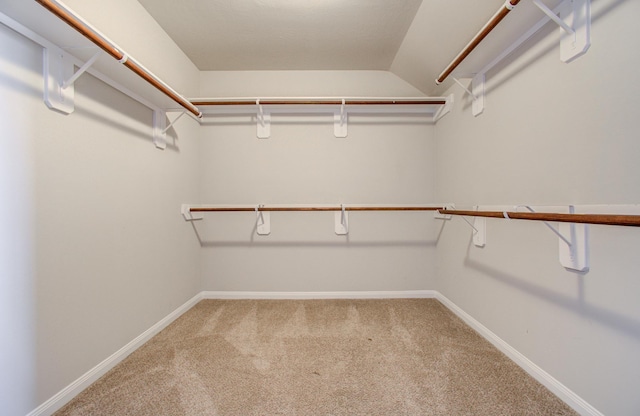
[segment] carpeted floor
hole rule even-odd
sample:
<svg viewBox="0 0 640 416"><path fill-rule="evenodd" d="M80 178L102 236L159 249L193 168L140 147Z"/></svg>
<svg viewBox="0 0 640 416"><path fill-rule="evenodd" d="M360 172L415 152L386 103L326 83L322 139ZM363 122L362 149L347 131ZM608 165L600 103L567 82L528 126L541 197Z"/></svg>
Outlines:
<svg viewBox="0 0 640 416"><path fill-rule="evenodd" d="M424 415L575 415L573 411L434 299L396 299L391 300L205 300L198 304L61 409L56 415Z"/></svg>

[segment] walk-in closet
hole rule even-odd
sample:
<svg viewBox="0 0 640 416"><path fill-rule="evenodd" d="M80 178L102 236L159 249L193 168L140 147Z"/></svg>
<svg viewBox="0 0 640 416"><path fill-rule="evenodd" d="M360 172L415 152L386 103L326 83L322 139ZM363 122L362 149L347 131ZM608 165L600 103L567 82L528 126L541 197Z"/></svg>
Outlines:
<svg viewBox="0 0 640 416"><path fill-rule="evenodd" d="M640 142L638 135L640 40L640 2L633 0L303 0L112 0L0 0L0 415L502 415L523 414L640 415L640 256Z"/></svg>

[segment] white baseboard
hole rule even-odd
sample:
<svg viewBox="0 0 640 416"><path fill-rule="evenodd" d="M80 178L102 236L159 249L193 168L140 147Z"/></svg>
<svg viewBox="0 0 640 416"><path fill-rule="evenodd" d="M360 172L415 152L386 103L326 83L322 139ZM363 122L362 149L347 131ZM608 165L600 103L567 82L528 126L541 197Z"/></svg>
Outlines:
<svg viewBox="0 0 640 416"><path fill-rule="evenodd" d="M599 416L605 416L563 384L546 372L475 319L443 295L437 292L435 298L439 301L487 340L517 364L535 379L547 388L577 412L582 415Z"/></svg>
<svg viewBox="0 0 640 416"><path fill-rule="evenodd" d="M330 292L260 292L238 291L209 291L201 292L202 299L377 299L400 298L433 298L437 296L437 291L427 290L411 290L407 291L352 291Z"/></svg>
<svg viewBox="0 0 640 416"><path fill-rule="evenodd" d="M180 316L190 309L202 299L202 293L199 293L188 301L116 352L104 360L75 381L29 413L27 416L49 416L61 408L77 395L97 380L103 375L111 369Z"/></svg>
<svg viewBox="0 0 640 416"><path fill-rule="evenodd" d="M411 291L364 291L328 292L265 292L231 291L202 291L173 312L92 369L27 415L28 416L49 416L66 404L74 397L107 372L151 338L196 304L203 299L377 299L400 298L435 298L450 310L538 381L555 394L568 405L582 415L597 416L604 415L576 394L531 361L440 293L432 290L413 290Z"/></svg>

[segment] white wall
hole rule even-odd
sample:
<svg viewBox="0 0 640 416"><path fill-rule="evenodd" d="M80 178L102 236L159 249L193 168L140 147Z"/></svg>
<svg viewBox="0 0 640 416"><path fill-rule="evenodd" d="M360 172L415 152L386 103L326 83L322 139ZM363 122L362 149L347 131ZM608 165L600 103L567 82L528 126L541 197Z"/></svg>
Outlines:
<svg viewBox="0 0 640 416"><path fill-rule="evenodd" d="M387 96L404 97L424 96L420 91L390 72L384 71L353 71L204 71L200 72L200 97L207 97L308 97L383 97Z"/></svg>
<svg viewBox="0 0 640 416"><path fill-rule="evenodd" d="M16 63L0 60L0 124L3 130L0 136L0 219L0 331L3 335L0 339L0 400L4 414L25 414L34 407L36 389L35 356L36 350L34 286L35 282L33 227L34 202L33 161L29 156L33 151L33 142L29 137L30 115L24 111L25 94L31 94L31 83L39 77L27 72L25 78L18 83L11 75L20 62ZM21 40L0 25L0 51L15 51ZM37 60L39 55L23 53L21 61Z"/></svg>
<svg viewBox="0 0 640 416"><path fill-rule="evenodd" d="M180 203L198 198L198 124L186 118L169 133L172 142L165 151L156 150L151 139L152 111L89 75L84 75L76 82L76 112L65 115L49 110L42 100L42 48L0 24L0 102L3 131L0 194L3 200L1 216L0 310L2 337L1 413L16 414L28 413L177 308L200 291L197 241L179 214Z"/></svg>
<svg viewBox="0 0 640 416"><path fill-rule="evenodd" d="M201 201L210 204L400 204L433 202L433 164L434 150L433 127L420 117L388 117L350 116L348 138L334 138L331 115L273 116L271 139L256 139L256 123L249 117L208 117L202 129ZM195 224L202 242L203 290L284 291L334 291L427 289L433 277L436 230L437 223L429 213L351 213L349 237L335 235L333 213L271 213L272 231L270 236L256 236L254 230L255 214L206 214L206 220ZM224 94L232 96L302 96L327 95L366 96L389 95L416 95L417 91L389 73L372 71L349 71L320 74L316 71L297 71L290 73L275 72L203 73L203 96L211 95L224 88Z"/></svg>
<svg viewBox="0 0 640 416"><path fill-rule="evenodd" d="M334 235L332 213L272 213L272 235L255 236L253 214L209 214L192 228L177 215L180 203L249 204L410 203L455 202L458 206L532 204L638 204L639 142L633 137L640 90L635 80L639 34L633 18L640 13L638 2L599 0L594 3L593 47L588 54L569 66L559 63L555 30L509 64L489 75L486 113L476 119L456 88L457 108L434 127L415 118L354 116L349 118L349 138L337 140L326 116L274 117L271 139L256 140L254 118L209 117L202 128L186 118L175 126L176 143L163 152L154 149L150 139L151 112L86 74L77 84L77 112L67 117L48 110L42 102L41 49L0 25L0 118L3 128L0 174L0 197L13 202L0 210L0 330L15 335L2 341L1 403L18 415L33 409L201 290L306 291L437 289L605 414L635 414L640 407L635 388L640 383L640 313L635 248L640 241L634 229L591 227L591 270L586 276L568 272L557 263L557 240L539 223L489 221L489 245L481 250L470 245L470 228L459 219L442 224L424 213L352 213L349 237ZM136 2L122 0L103 9L80 0L67 2L183 94L206 96L417 96L421 93L391 73L378 71L223 73L199 73L175 47L155 49L167 39ZM129 18L142 25L136 30L126 23ZM148 43L157 34L163 42Z"/></svg>
<svg viewBox="0 0 640 416"><path fill-rule="evenodd" d="M637 204L640 199L637 125L640 91L637 75L640 34L636 20L640 13L638 1L593 1L592 47L587 54L569 65L560 63L556 28L546 31L509 62L489 74L485 113L475 119L470 113L469 98L461 98L460 89L455 87L458 108L437 124L436 198L456 202L458 207L479 205ZM637 248L640 244L640 234L634 228L591 226L591 271L583 275L566 271L558 262L558 239L541 224L521 221L488 220L488 245L481 250L470 243L471 228L460 219L454 219L446 224L438 245L438 268L436 289L606 415L632 415L640 412L640 400L636 391L640 381L640 314Z"/></svg>
<svg viewBox="0 0 640 416"><path fill-rule="evenodd" d="M109 2L78 0L65 0L65 4L91 24L161 79L166 82L174 89L185 96L196 95L199 87L198 69L138 1L126 0L110 0Z"/></svg>
<svg viewBox="0 0 640 416"><path fill-rule="evenodd" d="M429 0L423 1L390 67L390 71L428 95L439 95L441 88L436 87L435 80L443 69L452 61L460 48L467 44L468 40L478 32L486 21L505 3L501 0L489 0L465 2L464 3L447 0ZM442 22L451 22L451 27L444 32ZM450 51L451 55L447 55L441 51Z"/></svg>

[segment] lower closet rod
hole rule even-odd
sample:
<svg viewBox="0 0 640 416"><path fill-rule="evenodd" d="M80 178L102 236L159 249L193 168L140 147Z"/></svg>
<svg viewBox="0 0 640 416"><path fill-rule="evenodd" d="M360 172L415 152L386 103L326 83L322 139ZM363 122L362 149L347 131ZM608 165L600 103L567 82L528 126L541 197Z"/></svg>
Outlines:
<svg viewBox="0 0 640 416"><path fill-rule="evenodd" d="M344 211L437 211L442 209L442 207L414 206L345 206ZM339 206L325 207L268 207L260 206L256 210L266 212L287 211L342 211L343 207ZM190 207L189 212L255 212L257 207Z"/></svg>
<svg viewBox="0 0 640 416"><path fill-rule="evenodd" d="M438 212L445 215L455 215L481 217L485 217L507 219L515 219L541 221L546 221L576 223L582 223L604 225L633 226L640 227L640 215L593 214L577 214L530 212L513 212L491 211L458 210L446 209L439 209Z"/></svg>

